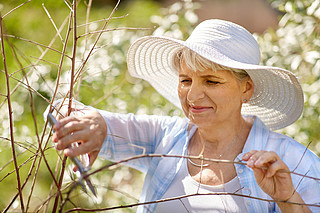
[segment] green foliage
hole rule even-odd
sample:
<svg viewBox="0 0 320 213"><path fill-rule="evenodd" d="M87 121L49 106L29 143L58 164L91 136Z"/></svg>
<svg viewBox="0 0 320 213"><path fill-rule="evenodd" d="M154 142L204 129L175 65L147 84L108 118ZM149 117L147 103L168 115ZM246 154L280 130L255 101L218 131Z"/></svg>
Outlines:
<svg viewBox="0 0 320 213"><path fill-rule="evenodd" d="M303 87L305 100L305 107L302 117L297 122L281 131L294 138L298 141L306 145L312 141L311 147L319 156L320 150L320 131L319 133L320 113L319 107L320 101L320 13L320 0L288 1L275 0L271 3L277 6L283 15L279 22L279 28L276 30L270 30L264 34L258 37L258 41L261 46L262 56L263 63L270 66L276 66L287 69L295 73L298 77Z"/></svg>

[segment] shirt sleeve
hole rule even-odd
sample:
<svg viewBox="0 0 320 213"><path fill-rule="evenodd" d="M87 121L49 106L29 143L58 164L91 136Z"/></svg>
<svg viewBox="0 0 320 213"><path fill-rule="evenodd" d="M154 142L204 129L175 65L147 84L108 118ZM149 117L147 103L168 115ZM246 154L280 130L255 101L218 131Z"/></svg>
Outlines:
<svg viewBox="0 0 320 213"><path fill-rule="evenodd" d="M286 162L290 170L294 172L291 175L295 188L302 198L306 204L313 204L320 205L320 159L311 151L301 144L297 142L292 139L287 143L285 147L284 162ZM320 212L320 207L308 206L312 212Z"/></svg>
<svg viewBox="0 0 320 213"><path fill-rule="evenodd" d="M186 128L184 128L187 124L187 120L179 117L160 116L148 115L118 114L100 110L99 112L103 117L107 123L108 131L107 136L99 154L99 156L112 161L118 161L135 156L155 153L155 150L159 151L160 150L171 146L175 143L174 136L179 134ZM123 163L129 166L146 173L150 165L151 157L139 157L139 158Z"/></svg>

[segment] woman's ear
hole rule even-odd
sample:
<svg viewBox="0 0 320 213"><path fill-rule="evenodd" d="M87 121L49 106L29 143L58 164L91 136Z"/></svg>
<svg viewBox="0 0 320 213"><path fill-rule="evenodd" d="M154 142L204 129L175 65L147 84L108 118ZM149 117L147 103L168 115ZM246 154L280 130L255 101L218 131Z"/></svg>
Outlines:
<svg viewBox="0 0 320 213"><path fill-rule="evenodd" d="M242 86L243 90L242 91L243 99L249 101L253 94L254 90L254 85L252 80L249 76L242 82L243 88Z"/></svg>

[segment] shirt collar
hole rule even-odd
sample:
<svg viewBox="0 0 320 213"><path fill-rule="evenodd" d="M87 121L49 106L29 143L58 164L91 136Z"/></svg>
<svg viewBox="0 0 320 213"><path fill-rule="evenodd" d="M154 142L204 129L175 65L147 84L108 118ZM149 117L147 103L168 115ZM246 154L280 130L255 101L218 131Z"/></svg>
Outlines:
<svg viewBox="0 0 320 213"><path fill-rule="evenodd" d="M243 149L242 151L243 152L238 155L238 159L241 159L244 154L252 150L263 150L266 146L270 132L270 131L266 125L256 116L244 116L245 119L254 119L253 126L252 126L249 134Z"/></svg>

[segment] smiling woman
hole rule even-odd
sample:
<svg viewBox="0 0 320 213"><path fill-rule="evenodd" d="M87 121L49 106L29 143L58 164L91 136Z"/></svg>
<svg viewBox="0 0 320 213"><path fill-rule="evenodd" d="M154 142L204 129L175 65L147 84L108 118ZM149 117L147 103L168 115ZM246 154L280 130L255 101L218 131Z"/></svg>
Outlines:
<svg viewBox="0 0 320 213"><path fill-rule="evenodd" d="M210 69L201 72L192 70L186 67L183 63L179 72L179 79L178 92L182 108L189 119L199 127L205 128L204 124L210 129L215 129L216 124L222 128L221 124L224 123L230 127L230 123L239 122L239 121L234 120L241 117L241 106L244 99L249 100L253 92L253 85L251 79L247 78L246 80L240 81L232 75L230 71L222 70L218 70L214 72Z"/></svg>
<svg viewBox="0 0 320 213"><path fill-rule="evenodd" d="M310 212L312 207L317 212L320 207L320 184L311 178L301 178L297 175L291 175L291 171L313 177L320 177L320 159L309 150L293 139L272 131L290 125L300 117L303 107L303 92L297 79L290 71L275 67L261 66L259 46L252 35L242 27L231 22L220 20L206 20L198 25L186 41L182 41L170 38L149 36L138 39L129 49L127 62L129 71L132 76L147 80L161 94L171 102L184 110L186 118L162 116L121 114L98 110L99 113L92 113L92 108L82 108L82 115L75 119L68 117L61 120L59 125L55 125L54 141L60 149L64 149L67 156L89 153L91 165L98 155L109 160L116 161L137 155L146 154L173 155L187 156L180 158L139 158L125 164L146 173L146 178L140 202L145 204L139 206L138 212L287 212ZM219 164L208 160L208 158L238 163ZM79 140L83 143L78 147L69 147L72 143ZM186 160L190 154L199 158ZM108 135L103 139L92 135L103 136ZM157 202L164 198L168 202ZM87 128L95 123L95 128ZM314 204L310 209L306 204Z"/></svg>

